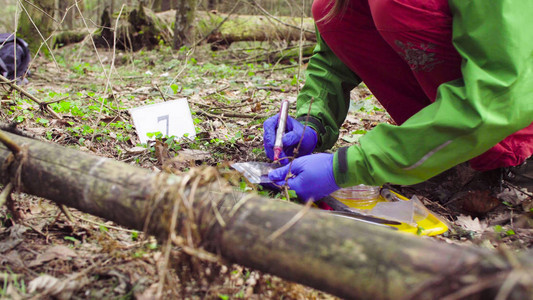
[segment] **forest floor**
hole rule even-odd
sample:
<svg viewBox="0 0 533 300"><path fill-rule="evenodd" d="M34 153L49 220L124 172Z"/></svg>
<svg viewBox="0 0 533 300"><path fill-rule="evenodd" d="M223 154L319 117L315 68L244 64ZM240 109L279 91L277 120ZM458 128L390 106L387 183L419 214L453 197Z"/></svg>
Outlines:
<svg viewBox="0 0 533 300"><path fill-rule="evenodd" d="M89 45L76 45L58 49L51 58L39 57L33 61L28 83L22 87L49 105L63 119L57 119L33 102L3 85L0 91L1 102L0 115L4 124L34 138L146 168L157 172L170 169L174 172L186 172L191 167L205 165L226 168L229 162L268 161L262 148L262 121L277 112L281 99L294 99L304 80L295 61L267 62L255 55L283 45L248 43L238 43L225 50L214 52L203 46L175 51L163 46L155 50L134 52L116 52L99 49L97 54ZM71 299L152 299L161 291L163 299L187 298L192 299L326 299L334 297L320 291L237 265L206 263L191 271L187 255L180 255L180 248L173 249L173 265L163 277L160 273L161 247L153 238L70 208L72 219L67 218L53 202L25 194L14 194L14 210L0 207L0 248L1 258L0 297L15 299L39 299L48 298ZM450 223L448 233L430 238L447 242L493 249L503 247L516 251L530 249L533 244L533 208L531 196L510 190L495 197L483 192L468 192L466 188L473 177L463 180L444 175L425 186L395 187L407 196L417 195L428 208ZM154 134L152 142L141 145L127 109L187 97L196 131L196 137L179 140ZM365 87L361 86L352 91L352 102L350 112L342 127L338 147L355 143L359 137L379 124L392 121ZM442 186L456 194L439 195L431 194ZM284 198L279 194L268 194L273 198Z"/></svg>

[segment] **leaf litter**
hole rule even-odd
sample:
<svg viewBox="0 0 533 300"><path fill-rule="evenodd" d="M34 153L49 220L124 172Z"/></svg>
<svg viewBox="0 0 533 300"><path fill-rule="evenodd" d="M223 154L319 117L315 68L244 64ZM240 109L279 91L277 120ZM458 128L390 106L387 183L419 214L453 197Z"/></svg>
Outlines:
<svg viewBox="0 0 533 300"><path fill-rule="evenodd" d="M57 50L72 63L59 69L45 58L37 58L28 89L37 96L48 101L65 98L53 107L64 119L56 121L36 106L9 92L4 92L9 101L2 102L0 114L23 133L32 137L144 167L154 171L183 172L194 166L207 165L228 169L230 162L268 161L262 150L262 119L277 112L280 99L294 97L303 80L295 85L293 78L297 69L279 68L267 62L257 62L252 67L240 64L227 53L216 56L201 47L196 49L194 62L180 52L174 53L166 49L123 54L136 64L117 64L117 76L112 78L112 95L103 89L106 80L96 71L78 73L72 66L87 64L96 66L95 58L90 55L81 56L78 51L90 53L91 49L75 46ZM46 200L18 193L15 197L16 210L23 217L17 221L5 207L1 208L0 250L3 286L2 296L71 299L99 298L152 299L162 287L159 275L163 260L163 248L153 238L70 208L74 220L69 220L55 205ZM466 197L446 203L413 187L397 187L404 195L416 194L424 204L454 225L449 233L434 239L460 244L474 243L483 247L497 247L504 244L514 250L529 249L533 243L531 197L512 190L502 192L487 205L485 193L468 193ZM316 290L237 265L197 260L174 245L170 250L171 266L166 271L162 298L224 299L237 298L255 299L272 298L307 299L326 299L335 297ZM165 101L187 96L197 131L196 138L179 140L162 136L147 145L140 145L126 109L133 107ZM364 85L352 91L352 99L356 102L341 129L341 136L336 148L356 142L357 138L380 123L394 123ZM183 74L175 79L177 67L185 66ZM101 50L100 54L109 60L113 53ZM464 208L476 211L473 218ZM257 72L258 67L269 72ZM445 179L439 185L449 184ZM244 182L239 178L236 185ZM255 70L254 77L248 74Z"/></svg>

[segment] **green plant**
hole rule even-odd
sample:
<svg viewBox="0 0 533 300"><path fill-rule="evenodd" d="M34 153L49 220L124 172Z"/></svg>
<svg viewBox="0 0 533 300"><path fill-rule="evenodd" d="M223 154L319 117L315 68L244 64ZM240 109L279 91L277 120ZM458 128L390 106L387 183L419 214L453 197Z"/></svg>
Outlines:
<svg viewBox="0 0 533 300"><path fill-rule="evenodd" d="M50 123L49 120L42 118L37 118L36 121L37 123L43 125L41 126L47 127L49 124Z"/></svg>
<svg viewBox="0 0 533 300"><path fill-rule="evenodd" d="M66 236L65 235L64 240L70 241L74 243L78 243L80 241L75 238L70 236Z"/></svg>
<svg viewBox="0 0 533 300"><path fill-rule="evenodd" d="M3 273L5 277L3 281L3 284L1 289L0 290L0 296L2 296L2 300L6 296L9 300L11 295L8 295L7 292L9 284L11 281L13 287L21 294L24 295L27 293L27 287L24 278L20 278L19 275L13 273L8 266L8 269L7 267L9 273Z"/></svg>

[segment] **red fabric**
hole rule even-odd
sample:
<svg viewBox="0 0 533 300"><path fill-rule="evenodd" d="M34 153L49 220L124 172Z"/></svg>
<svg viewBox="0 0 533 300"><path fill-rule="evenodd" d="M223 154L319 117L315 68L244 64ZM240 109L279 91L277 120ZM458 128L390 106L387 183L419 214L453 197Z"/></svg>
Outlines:
<svg viewBox="0 0 533 300"><path fill-rule="evenodd" d="M351 0L343 13L332 20L317 22L318 29L323 39L337 56L362 79L397 124L401 124L411 116L426 106L435 101L438 85L461 77L461 57L452 45L452 19L447 0ZM533 153L533 124L512 135L480 156L471 160L471 166L479 170L488 170L500 167L519 165ZM331 8L331 0L315 0L312 9L315 20L321 20Z"/></svg>

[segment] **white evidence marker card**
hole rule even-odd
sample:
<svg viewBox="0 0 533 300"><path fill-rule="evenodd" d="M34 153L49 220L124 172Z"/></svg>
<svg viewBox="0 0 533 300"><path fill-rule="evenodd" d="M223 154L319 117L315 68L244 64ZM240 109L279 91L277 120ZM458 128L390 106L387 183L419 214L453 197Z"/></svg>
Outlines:
<svg viewBox="0 0 533 300"><path fill-rule="evenodd" d="M179 138L187 134L189 138L195 136L195 130L189 106L186 98L180 98L180 99L134 108L129 110L138 136L142 144L145 143L150 139L147 135L149 133L160 132L165 136L175 136Z"/></svg>

